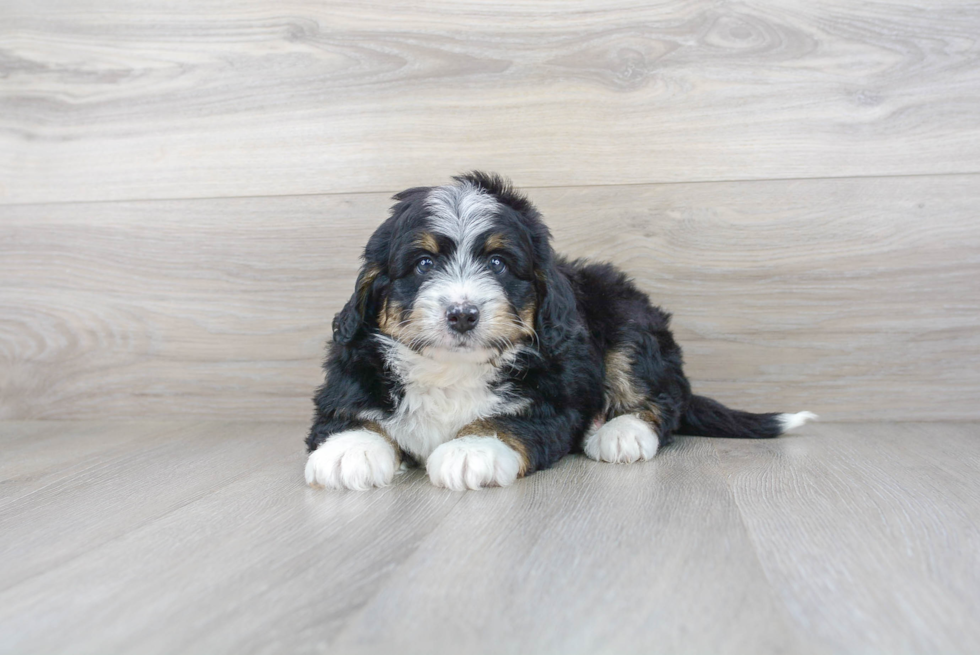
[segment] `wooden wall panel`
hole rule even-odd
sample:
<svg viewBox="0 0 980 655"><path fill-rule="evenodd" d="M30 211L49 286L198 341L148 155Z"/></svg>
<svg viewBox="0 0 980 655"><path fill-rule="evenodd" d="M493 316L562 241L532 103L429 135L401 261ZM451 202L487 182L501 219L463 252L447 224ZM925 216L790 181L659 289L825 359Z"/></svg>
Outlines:
<svg viewBox="0 0 980 655"><path fill-rule="evenodd" d="M366 3L359 0L214 1L37 1L0 6L0 203L332 193L399 189L472 168L501 169L523 185L541 186L980 172L980 5L958 1L718 3L712 0L674 0L648 3L550 0L490 5L472 0Z"/></svg>
<svg viewBox="0 0 980 655"><path fill-rule="evenodd" d="M980 383L980 175L651 185L529 190L552 226L559 251L613 261L630 271L646 291L675 314L675 330L687 354L688 370L697 390L746 409L813 410L830 419L977 419ZM0 207L0 418L90 418L182 415L187 417L302 419L310 414L309 396L320 379L319 361L332 317L352 291L359 249L387 212L389 193L293 197L57 204Z"/></svg>

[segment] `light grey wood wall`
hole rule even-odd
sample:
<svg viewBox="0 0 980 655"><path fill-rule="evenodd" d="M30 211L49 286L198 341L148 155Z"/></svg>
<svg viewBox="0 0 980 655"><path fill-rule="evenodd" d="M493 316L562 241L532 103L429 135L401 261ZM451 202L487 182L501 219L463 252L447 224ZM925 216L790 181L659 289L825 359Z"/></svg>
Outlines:
<svg viewBox="0 0 980 655"><path fill-rule="evenodd" d="M0 419L161 416L292 418L307 416L330 320L351 292L359 248L386 213L390 194L409 185L441 183L456 172L479 167L509 175L540 205L564 253L613 260L631 272L656 301L672 311L696 389L745 409L811 409L830 419L968 419L980 413L980 4L959 2L810 3L594 2L479 3L463 0L418 3L304 2L131 2L97 0L0 4Z"/></svg>

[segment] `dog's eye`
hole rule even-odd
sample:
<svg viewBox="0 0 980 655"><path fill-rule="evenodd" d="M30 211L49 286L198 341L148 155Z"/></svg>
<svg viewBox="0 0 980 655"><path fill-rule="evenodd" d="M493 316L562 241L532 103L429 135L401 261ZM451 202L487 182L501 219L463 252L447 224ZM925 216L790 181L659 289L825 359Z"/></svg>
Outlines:
<svg viewBox="0 0 980 655"><path fill-rule="evenodd" d="M428 257L422 257L416 265L416 272L421 275L425 274L435 265L432 259Z"/></svg>
<svg viewBox="0 0 980 655"><path fill-rule="evenodd" d="M488 266L491 271L496 274L500 274L506 269L506 265L500 256L492 256L488 261Z"/></svg>

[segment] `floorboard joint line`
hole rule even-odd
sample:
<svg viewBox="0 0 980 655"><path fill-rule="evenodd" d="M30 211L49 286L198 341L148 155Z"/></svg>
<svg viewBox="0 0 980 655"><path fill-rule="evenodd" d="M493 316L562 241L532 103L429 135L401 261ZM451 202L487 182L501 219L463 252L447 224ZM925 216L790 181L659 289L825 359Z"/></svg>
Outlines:
<svg viewBox="0 0 980 655"><path fill-rule="evenodd" d="M559 184L545 185L519 184L521 190L587 189L682 186L688 185L737 184L848 180L874 180L965 177L980 176L980 170L972 171L934 173L880 174L836 176L745 178L697 179L674 181L652 181L600 184ZM250 195L147 197L118 198L87 200L64 200L45 202L19 202L5 203L0 200L0 212L5 207L18 208L75 205L121 204L237 200L251 200L353 196L393 195L403 189L376 189L372 190L361 190ZM433 179L420 184L438 185L447 181ZM492 171L507 176L507 171ZM453 175L467 172L459 171Z"/></svg>

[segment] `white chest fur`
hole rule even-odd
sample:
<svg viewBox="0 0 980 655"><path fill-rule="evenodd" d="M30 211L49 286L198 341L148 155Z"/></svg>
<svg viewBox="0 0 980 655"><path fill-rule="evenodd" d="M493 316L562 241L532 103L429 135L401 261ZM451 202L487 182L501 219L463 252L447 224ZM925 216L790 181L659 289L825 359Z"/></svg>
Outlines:
<svg viewBox="0 0 980 655"><path fill-rule="evenodd" d="M421 355L396 342L390 342L386 351L387 362L404 386L404 395L398 402L395 412L379 421L400 447L424 462L436 447L454 438L460 429L474 420L519 411L525 404L508 397L507 388L494 389L493 383L498 379L500 369L481 356L447 352Z"/></svg>

